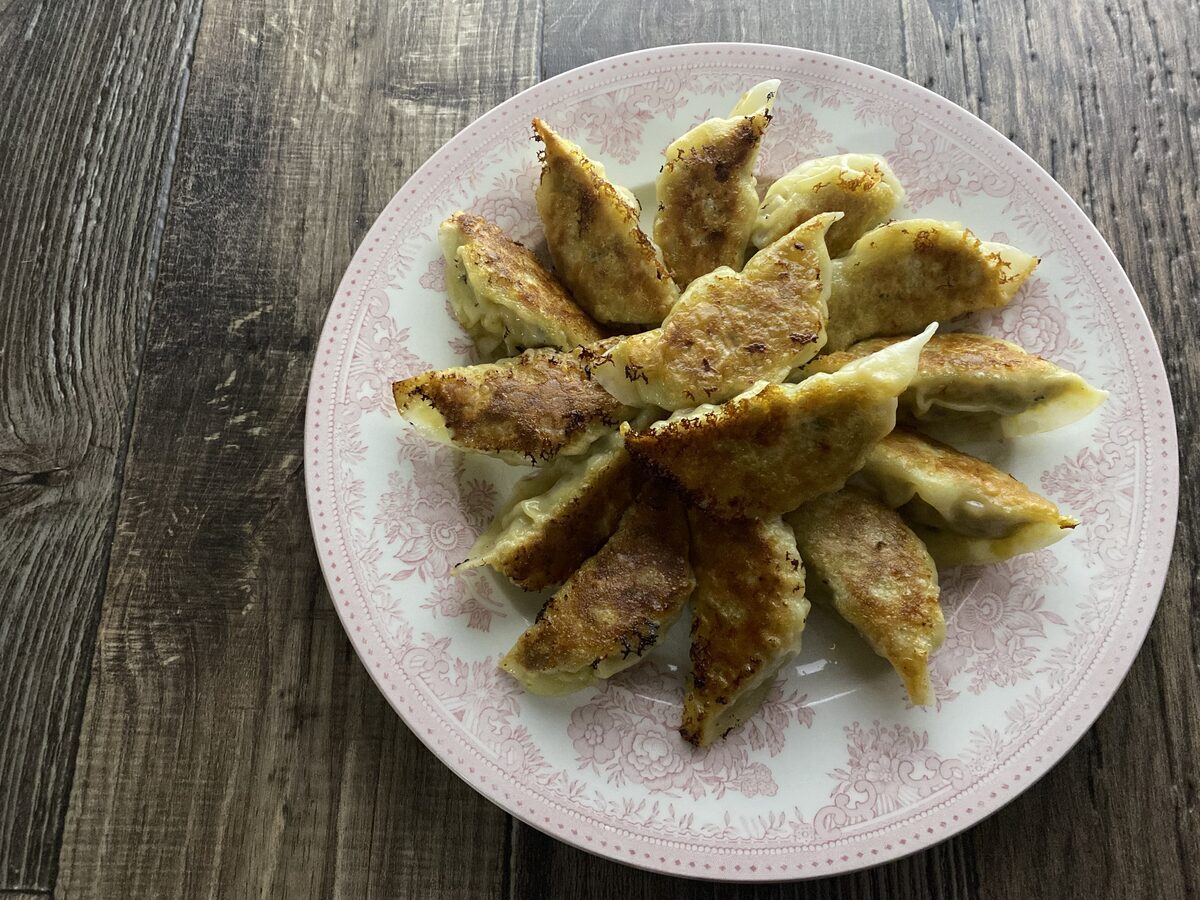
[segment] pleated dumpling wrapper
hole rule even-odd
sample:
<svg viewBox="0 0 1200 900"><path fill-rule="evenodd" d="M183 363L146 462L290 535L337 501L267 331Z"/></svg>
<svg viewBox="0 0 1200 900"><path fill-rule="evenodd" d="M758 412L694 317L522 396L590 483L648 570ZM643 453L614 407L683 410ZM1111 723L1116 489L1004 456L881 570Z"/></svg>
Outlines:
<svg viewBox="0 0 1200 900"><path fill-rule="evenodd" d="M681 733L687 741L701 747L709 745L758 712L779 671L798 651L810 605L805 594L805 574L791 529L777 516L766 519L720 520L694 509L689 512L696 588L692 604L691 669L687 679Z"/></svg>
<svg viewBox="0 0 1200 900"><path fill-rule="evenodd" d="M862 465L870 448L894 428L898 398L915 374L920 350L937 326L931 325L925 332L854 363L833 374L814 376L798 384L760 384L720 406L707 405L676 414L639 432L622 425L627 448L638 463L675 484L695 505L723 517L779 515L793 510L817 495L839 489Z"/></svg>
<svg viewBox="0 0 1200 900"><path fill-rule="evenodd" d="M662 251L666 265L681 286L720 267L741 268L759 204L754 168L780 82L772 79L757 85L744 94L727 118L706 119L669 145L656 185L658 207L654 225L654 239Z"/></svg>
<svg viewBox="0 0 1200 900"><path fill-rule="evenodd" d="M836 257L845 254L863 234L888 220L901 206L905 196L903 188L884 158L870 154L843 154L806 161L775 181L764 196L752 234L753 245L760 248L771 244L800 223L822 212L841 211L845 216L831 228L825 239L830 255Z"/></svg>
<svg viewBox="0 0 1200 900"><path fill-rule="evenodd" d="M922 542L894 510L859 489L847 487L840 491L819 496L785 518L793 529L806 573L806 592L813 602L830 606L864 637L877 654L890 662L900 676L912 703L923 706L933 701L928 659L946 637L936 565Z"/></svg>
<svg viewBox="0 0 1200 900"><path fill-rule="evenodd" d="M722 403L761 381L782 381L797 362L810 360L824 344L830 263L823 236L840 214L828 213L809 220L754 256L740 273L724 267L692 282L659 328L625 337L592 365L591 372L615 397L630 405L654 406L669 410L693 408L702 403Z"/></svg>
<svg viewBox="0 0 1200 900"><path fill-rule="evenodd" d="M559 586L608 540L633 498L634 479L633 465L617 431L597 440L586 456L559 457L549 466L518 482L511 497L476 541L460 570L488 565L527 591Z"/></svg>
<svg viewBox="0 0 1200 900"><path fill-rule="evenodd" d="M599 341L607 335L599 325L577 306L556 277L545 269L529 249L508 237L499 227L478 216L457 211L440 225L439 241L447 266L446 280L450 303L455 316L485 357L512 356L531 348L550 347L565 350Z"/></svg>
<svg viewBox="0 0 1200 900"><path fill-rule="evenodd" d="M392 385L397 410L427 438L465 450L495 456L510 463L540 465L560 455L584 452L592 442L639 411L621 404L589 376L580 351L564 352L538 348L499 362L427 372Z"/></svg>
<svg viewBox="0 0 1200 900"><path fill-rule="evenodd" d="M983 242L961 224L927 219L915 219L887 223L864 234L845 256L833 261L826 352L840 351L861 340L875 337L913 334L935 321L945 323L971 312L1006 305L1038 264L1037 258L1006 244Z"/></svg>
<svg viewBox="0 0 1200 900"><path fill-rule="evenodd" d="M501 667L520 681L530 693L549 695L570 693L637 664L677 619L696 585L690 561L686 512L676 495L650 482L624 514L613 536L550 598L534 622L501 661Z"/></svg>
<svg viewBox="0 0 1200 900"><path fill-rule="evenodd" d="M878 443L868 455L861 474L866 483L879 493L885 503L900 510L940 567L999 562L1019 554L1034 551L1057 542L1078 524L1078 520L1060 512L1056 505L991 464L922 435L898 429Z"/></svg>
<svg viewBox="0 0 1200 900"><path fill-rule="evenodd" d="M1101 406L1108 394L1091 386L1079 375L1029 353L1011 342L983 335L964 333L941 333L934 336L922 351L916 377L900 399L901 409L914 420L957 426L959 432L976 436L993 426L1003 438L1046 432L1074 423ZM880 338L860 342L843 351L817 357L799 371L800 376L839 370L842 366L896 343L900 338Z"/></svg>
<svg viewBox="0 0 1200 900"><path fill-rule="evenodd" d="M588 159L577 145L555 133L540 119L532 120L536 137L543 142L541 178L534 196L558 277L566 284L577 304L600 323L628 325L658 325L678 298L678 289L651 242L638 225L639 210L632 194L608 181L603 166Z"/></svg>

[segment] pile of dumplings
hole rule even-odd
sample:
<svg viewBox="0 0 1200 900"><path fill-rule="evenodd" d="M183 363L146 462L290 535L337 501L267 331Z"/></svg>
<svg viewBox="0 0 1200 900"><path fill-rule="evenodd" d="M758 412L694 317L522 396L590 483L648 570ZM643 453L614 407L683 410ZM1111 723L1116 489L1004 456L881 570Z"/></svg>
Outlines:
<svg viewBox="0 0 1200 900"><path fill-rule="evenodd" d="M938 323L1007 304L1039 263L1034 256L1005 244L984 242L960 224L926 219L893 220L905 191L881 156L847 154L805 162L773 183L760 200L754 170L779 83L771 80L748 91L728 117L706 120L668 146L656 185L658 206L651 238L640 229L638 203L575 144L534 118L542 171L535 198L555 271L481 217L458 211L440 226L451 308L489 363L428 372L393 385L398 411L428 438L536 470L521 481L459 568L489 566L526 590L555 592L500 665L534 694L576 692L637 663L692 604L691 659L680 733L704 747L756 713L782 665L797 652L812 599L845 619L896 669L914 705L932 701L928 662L944 638L937 567L991 563L1053 544L1078 523L1050 501L989 464L925 434L1012 437L1060 428L1092 412L1107 396L1076 375L1000 339L977 334L937 333Z"/></svg>

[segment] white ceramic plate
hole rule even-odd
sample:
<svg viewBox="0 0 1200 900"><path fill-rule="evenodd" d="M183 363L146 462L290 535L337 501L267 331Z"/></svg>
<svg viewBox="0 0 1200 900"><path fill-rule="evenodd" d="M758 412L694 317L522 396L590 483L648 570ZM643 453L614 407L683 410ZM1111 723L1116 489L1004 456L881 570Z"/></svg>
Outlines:
<svg viewBox="0 0 1200 900"><path fill-rule="evenodd" d="M1178 474L1172 405L1156 343L1133 290L1107 245L1068 195L1021 150L964 110L907 81L854 62L807 51L759 45L713 44L653 49L598 62L535 86L488 113L442 147L398 192L365 238L336 294L319 346L308 401L305 470L313 529L333 601L367 669L407 725L461 778L523 821L586 850L652 870L717 879L785 879L827 875L898 857L940 841L984 817L1030 785L1067 751L1107 703L1137 652L1156 608L1173 540ZM695 752L678 738L686 633L683 625L641 665L597 689L554 700L527 695L495 665L541 604L486 573L450 574L521 470L435 446L412 434L391 406L390 381L424 370L469 362L470 346L447 310L435 226L454 209L474 210L535 245L541 235L532 195L538 170L528 120L538 114L607 165L611 176L647 196L667 144L697 121L728 110L745 87L774 76L783 81L759 169L773 178L806 158L849 150L883 153L907 187L911 214L963 221L985 238L1008 241L1043 257L1037 273L1010 307L967 323L1064 364L1110 392L1109 403L1082 423L1051 434L976 448L1084 521L1054 548L996 566L945 573L943 598L949 634L935 661L936 707L907 706L899 679L847 627L814 609L800 654L757 717L707 752Z"/></svg>

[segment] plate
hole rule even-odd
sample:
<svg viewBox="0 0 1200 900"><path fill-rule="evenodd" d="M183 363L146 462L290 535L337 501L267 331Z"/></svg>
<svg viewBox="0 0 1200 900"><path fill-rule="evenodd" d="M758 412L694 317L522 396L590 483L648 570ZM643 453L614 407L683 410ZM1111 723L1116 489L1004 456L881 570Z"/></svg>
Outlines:
<svg viewBox="0 0 1200 900"><path fill-rule="evenodd" d="M1178 474L1171 400L1157 345L1135 294L1109 247L1070 197L1022 151L974 116L921 87L863 64L804 50L749 44L703 44L653 49L604 60L547 80L500 105L453 138L410 178L372 226L338 288L317 351L307 406L306 475L312 527L333 602L363 663L399 715L446 765L485 796L532 826L593 853L656 871L714 879L773 880L830 875L899 857L943 840L996 810L1046 772L1084 732L1109 700L1139 649L1157 606L1173 541ZM908 214L963 221L985 239L1009 242L1042 256L1042 265L1010 306L955 325L1003 336L1076 371L1111 393L1107 404L1083 422L1054 433L973 448L1050 497L1084 523L1055 547L991 567L943 573L947 639L934 658L935 707L909 707L898 678L849 628L814 609L800 653L755 719L706 752L695 752L676 735L687 650L684 624L642 664L596 689L561 698L534 698L496 668L497 660L533 618L544 596L525 595L488 573L451 574L521 470L428 443L411 432L392 408L389 382L424 370L471 362L471 346L448 312L436 225L457 208L480 212L534 247L541 240L533 193L539 170L528 122L538 114L607 165L611 177L649 199L664 147L693 124L731 108L742 89L773 76L783 82L758 169L768 179L811 157L849 151L884 153L908 191Z"/></svg>

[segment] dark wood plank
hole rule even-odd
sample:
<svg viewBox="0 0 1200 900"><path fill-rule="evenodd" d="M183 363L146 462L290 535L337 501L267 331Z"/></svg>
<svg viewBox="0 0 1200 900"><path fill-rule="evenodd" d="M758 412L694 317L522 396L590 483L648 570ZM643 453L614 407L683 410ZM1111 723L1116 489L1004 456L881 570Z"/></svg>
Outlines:
<svg viewBox="0 0 1200 900"><path fill-rule="evenodd" d="M645 46L699 40L747 40L796 45L848 56L909 77L984 117L1043 163L1089 211L1126 266L1159 332L1175 396L1183 449L1197 442L1200 353L1194 339L1197 298L1200 294L1195 222L1200 179L1194 123L1200 99L1200 20L1195 3L1147 4L982 0L967 4L906 0L860 4L852 16L816 1L736 6L714 3L594 4L578 0L549 0L545 21L544 73L549 76L604 56ZM1053 896L1195 896L1200 863L1195 752L1200 728L1196 633L1200 539L1195 532L1200 489L1188 481L1182 496L1176 554L1158 619L1130 677L1095 728L1042 783L971 832L916 856L855 875L813 883L740 889L675 881L599 860L518 824L512 850L516 896L1010 897Z"/></svg>
<svg viewBox="0 0 1200 900"><path fill-rule="evenodd" d="M0 691L0 888L34 890L52 887L86 687L154 275L178 121L199 9L198 0L167 4L80 1L60 4L12 0L0 12L0 356Z"/></svg>
<svg viewBox="0 0 1200 900"><path fill-rule="evenodd" d="M414 8L387 2L207 0L197 47L125 480L61 863L59 890L66 896L142 897L497 896L503 887L507 817L445 771L388 709L353 656L322 584L308 528L302 480L302 429L307 380L319 327L339 277L370 221L411 170L458 128L536 78L537 7L518 3L484 8L449 2Z"/></svg>

